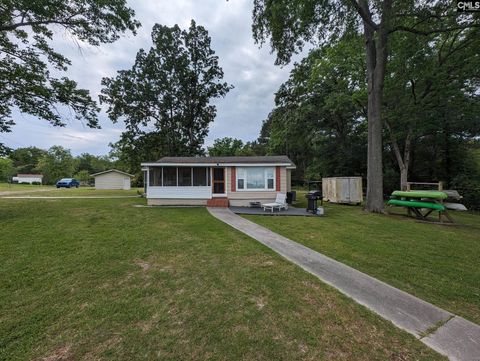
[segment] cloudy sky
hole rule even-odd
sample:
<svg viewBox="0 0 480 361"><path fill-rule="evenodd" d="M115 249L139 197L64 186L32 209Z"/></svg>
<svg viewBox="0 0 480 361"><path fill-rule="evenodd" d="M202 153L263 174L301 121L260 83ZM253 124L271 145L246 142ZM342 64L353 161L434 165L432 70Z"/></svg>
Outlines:
<svg viewBox="0 0 480 361"><path fill-rule="evenodd" d="M282 82L287 79L291 66L279 67L274 65L275 56L271 54L268 44L260 48L254 43L251 32L253 0L178 0L174 1L162 0L131 0L128 5L136 11L136 18L143 24L136 36L127 34L115 43L92 47L82 45L80 49L70 37L60 30L56 34L54 47L66 55L73 63L68 72L68 76L78 82L80 87L89 89L93 97L98 100L101 78L107 76L115 76L117 70L131 68L138 48L151 48L150 32L154 24L158 23L170 26L177 24L183 28L187 28L192 18L200 25L206 27L212 39L212 46L218 56L225 75L224 80L236 86L226 97L217 101L217 118L211 126L206 145L211 145L214 139L227 136L239 138L245 141L256 139L263 121L273 107L274 93ZM75 120L67 121L68 125L64 128L54 128L45 121L33 118L23 114L15 113L17 123L12 133L0 133L0 141L13 148L33 145L43 148L48 148L53 145L61 145L71 149L74 154L85 152L96 154L107 154L109 150L108 143L117 141L123 128L123 124L112 124L103 110L100 116L102 129L92 130Z"/></svg>

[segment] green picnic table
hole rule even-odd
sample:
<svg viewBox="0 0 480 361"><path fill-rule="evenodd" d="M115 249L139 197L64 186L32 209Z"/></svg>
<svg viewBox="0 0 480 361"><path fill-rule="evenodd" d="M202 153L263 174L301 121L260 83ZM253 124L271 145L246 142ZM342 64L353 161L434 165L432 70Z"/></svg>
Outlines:
<svg viewBox="0 0 480 361"><path fill-rule="evenodd" d="M442 216L445 216L452 224L454 221L443 204L443 202L448 196L444 192L438 191L395 191L391 194L393 198L388 201L388 205L405 207L409 215L413 214L418 218L422 220L428 221L427 217L433 212L437 211L439 215L439 221L442 222Z"/></svg>

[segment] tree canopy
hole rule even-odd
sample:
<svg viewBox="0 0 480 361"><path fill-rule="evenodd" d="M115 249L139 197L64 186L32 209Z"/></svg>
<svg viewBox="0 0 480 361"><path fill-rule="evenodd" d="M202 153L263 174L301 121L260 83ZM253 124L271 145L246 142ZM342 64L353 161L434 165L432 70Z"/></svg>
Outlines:
<svg viewBox="0 0 480 361"><path fill-rule="evenodd" d="M476 181L480 168L472 159L478 147L480 128L479 70L480 64L477 29L463 30L459 37L457 32L443 34L434 39L428 38L417 39L408 33L396 33L391 40L390 61L387 68L382 110L384 122L388 125L383 133L384 175L386 193L399 189L404 171L410 180L427 182L444 181L446 187L452 187L464 194L469 206L480 208L480 182ZM297 181L325 176L366 175L367 111L367 92L364 80L366 71L363 57L361 36L353 34L344 37L329 46L311 50L306 58L294 66L289 78L277 91L275 107L263 125L260 137L266 144L267 151L271 154L286 154L298 165L293 179ZM408 166L402 171L402 162Z"/></svg>
<svg viewBox="0 0 480 361"><path fill-rule="evenodd" d="M85 183L88 183L91 179L90 174L100 172L108 169L115 168L122 170L128 170L119 162L108 156L100 156L87 153L83 153L75 157L72 155L70 150L60 146L54 146L47 150L34 147L18 148L11 151L7 157L0 158L0 181L10 182L13 175L20 173L40 173L44 175L43 182L51 185L63 177L75 177Z"/></svg>
<svg viewBox="0 0 480 361"><path fill-rule="evenodd" d="M211 40L206 29L192 21L188 30L181 30L178 25L170 27L157 24L153 27L152 34L153 46L147 51L141 48L137 53L134 64L131 69L118 71L116 78L105 78L101 81L104 87L100 96L101 102L108 106L107 113L113 122L123 121L127 127L116 147L127 153L131 151L148 155L143 160L164 155L193 155L203 153L202 146L210 124L216 116L216 107L210 102L216 98L224 97L232 87L223 80L223 72L214 51L211 47ZM134 159L137 155L131 154L129 158Z"/></svg>
<svg viewBox="0 0 480 361"><path fill-rule="evenodd" d="M428 2L380 0L373 1L365 0L254 0L253 29L255 41L262 43L269 37L272 49L276 51L278 64L289 62L292 54L300 51L306 42L311 42L321 47L333 45L349 33L363 34L366 72L368 136L367 141L367 186L366 211L383 212L383 146L382 142L383 126L382 112L384 83L389 59L389 48L391 37L398 33L409 33L415 36L428 37L440 36L445 33L466 31L480 27L480 19L477 14L467 13L459 13L449 0L440 0Z"/></svg>
<svg viewBox="0 0 480 361"><path fill-rule="evenodd" d="M82 0L78 1L68 0L61 1L55 0L36 1L24 0L1 0L0 5L0 132L8 132L15 123L11 113L13 109L43 119L56 126L65 126L62 108L68 107L77 119L84 121L88 127L99 128L97 113L99 109L96 102L91 97L88 90L78 88L76 81L60 75L68 70L71 61L52 47L52 40L59 31L63 31L79 43L84 42L94 46L115 41L125 31L135 32L140 25L134 18L134 11L126 6L126 0Z"/></svg>

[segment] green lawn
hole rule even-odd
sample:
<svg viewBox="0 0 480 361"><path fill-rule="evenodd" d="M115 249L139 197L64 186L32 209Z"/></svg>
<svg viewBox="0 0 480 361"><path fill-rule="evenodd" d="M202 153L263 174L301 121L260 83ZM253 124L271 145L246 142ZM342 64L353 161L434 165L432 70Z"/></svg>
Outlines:
<svg viewBox="0 0 480 361"><path fill-rule="evenodd" d="M354 206L325 204L326 215L321 218L248 216L247 218L287 237L410 293L475 322L480 324L480 213L451 213L460 226L450 226L420 223L400 215L384 215L368 214L359 207ZM303 194L298 194L299 206L304 206ZM405 214L401 208L388 208L390 211Z"/></svg>
<svg viewBox="0 0 480 361"><path fill-rule="evenodd" d="M411 336L352 301L258 243L211 217L204 208L137 208L132 205L144 203L144 199L82 199L20 200L0 199L0 336L0 360L60 359L163 360L398 360L440 360L440 356Z"/></svg>
<svg viewBox="0 0 480 361"><path fill-rule="evenodd" d="M24 184L19 184L1 183L0 181L0 192L9 191L26 191L24 190L32 191L42 189L54 188L51 186L36 185Z"/></svg>
<svg viewBox="0 0 480 361"><path fill-rule="evenodd" d="M132 188L129 190L97 190L93 187L66 188L57 188L54 186L32 186L19 184L21 185L14 185L9 189L2 189L5 191L11 191L20 192L13 195L16 196L22 196L22 191L29 191L24 193L27 196L33 196L31 197L39 196L43 197L48 196L59 196L63 197L74 196L86 196L84 197L93 196L133 196L143 192L143 188ZM42 192L35 193L31 192L35 190L42 190ZM0 191L2 191L1 187Z"/></svg>

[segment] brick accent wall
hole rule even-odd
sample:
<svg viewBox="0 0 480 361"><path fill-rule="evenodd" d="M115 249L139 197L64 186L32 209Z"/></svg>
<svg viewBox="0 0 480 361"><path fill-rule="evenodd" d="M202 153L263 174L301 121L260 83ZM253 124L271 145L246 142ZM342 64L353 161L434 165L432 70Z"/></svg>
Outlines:
<svg viewBox="0 0 480 361"><path fill-rule="evenodd" d="M229 201L227 198L223 197L221 198L214 198L207 200L207 206L210 207L228 207L229 205Z"/></svg>
<svg viewBox="0 0 480 361"><path fill-rule="evenodd" d="M278 192L280 191L281 183L281 176L280 167L278 166L276 166L276 191Z"/></svg>
<svg viewBox="0 0 480 361"><path fill-rule="evenodd" d="M236 191L236 167L232 166L234 167L231 167L231 191L234 192Z"/></svg>

